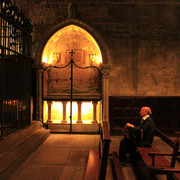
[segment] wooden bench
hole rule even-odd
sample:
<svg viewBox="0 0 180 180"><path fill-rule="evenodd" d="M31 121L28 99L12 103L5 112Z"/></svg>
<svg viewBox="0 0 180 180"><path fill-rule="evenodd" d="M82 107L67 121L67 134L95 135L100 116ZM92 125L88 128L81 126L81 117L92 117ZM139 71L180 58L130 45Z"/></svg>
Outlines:
<svg viewBox="0 0 180 180"><path fill-rule="evenodd" d="M180 169L175 169L175 163L177 159L178 150L179 148L179 144L176 142L172 140L158 129L156 127L155 131L155 135L159 137L167 144L172 148L172 153L160 153L156 147L152 145L152 146L147 148L145 147L137 147L137 149L143 160L146 165L150 171L151 180L157 174L165 174L167 175L167 179L172 179L174 176L176 179L180 179ZM167 156L171 157L171 161L170 162L164 157Z"/></svg>
<svg viewBox="0 0 180 180"><path fill-rule="evenodd" d="M89 153L88 161L85 176L85 180L105 180L106 174L107 164L108 162L109 150L111 139L109 132L109 129L107 121L102 121L101 128L100 136L99 149L97 150L90 150Z"/></svg>
<svg viewBox="0 0 180 180"><path fill-rule="evenodd" d="M111 162L112 166L113 177L115 177L112 179L121 180L125 180L124 173L123 175L122 167L120 162L119 157L116 151L113 151L112 154L112 164Z"/></svg>
<svg viewBox="0 0 180 180"><path fill-rule="evenodd" d="M180 131L175 131L175 134L177 138L176 142L177 141L180 145Z"/></svg>
<svg viewBox="0 0 180 180"><path fill-rule="evenodd" d="M176 142L178 142L178 143L180 147L180 131L175 131L176 139L177 137ZM180 163L180 151L178 151L177 157L178 155L177 159Z"/></svg>

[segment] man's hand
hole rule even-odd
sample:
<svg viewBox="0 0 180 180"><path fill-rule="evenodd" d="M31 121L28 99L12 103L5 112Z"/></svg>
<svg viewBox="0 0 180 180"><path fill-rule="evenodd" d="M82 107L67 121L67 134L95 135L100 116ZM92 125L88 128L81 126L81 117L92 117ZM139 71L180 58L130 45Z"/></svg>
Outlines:
<svg viewBox="0 0 180 180"><path fill-rule="evenodd" d="M126 123L126 126L129 127L134 128L134 125L129 123Z"/></svg>

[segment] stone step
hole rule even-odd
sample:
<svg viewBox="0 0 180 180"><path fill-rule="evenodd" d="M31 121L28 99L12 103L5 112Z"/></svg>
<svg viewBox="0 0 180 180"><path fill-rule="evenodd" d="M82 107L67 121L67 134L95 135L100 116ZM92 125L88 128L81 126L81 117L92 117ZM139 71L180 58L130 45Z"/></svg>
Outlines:
<svg viewBox="0 0 180 180"><path fill-rule="evenodd" d="M0 157L0 179L3 180L7 180L11 174L13 174L20 165L37 149L47 138L50 134L50 132L49 130L44 128L41 128L37 130L30 135L20 143L16 145L12 150L11 148L9 152L8 150L4 155Z"/></svg>
<svg viewBox="0 0 180 180"><path fill-rule="evenodd" d="M99 133L99 126L101 126L97 123L93 123L95 124L72 124L72 133ZM70 124L65 124L67 125L62 124L58 124L52 123L54 124L48 124L48 129L50 129L50 132L60 133L61 132L70 132Z"/></svg>
<svg viewBox="0 0 180 180"><path fill-rule="evenodd" d="M4 157L4 154L8 152L16 146L23 141L29 136L37 130L41 128L42 128L42 123L39 121L33 121L32 124L22 129L20 129L17 131L6 137L1 140L0 141L0 159L3 155Z"/></svg>
<svg viewBox="0 0 180 180"><path fill-rule="evenodd" d="M70 125L69 124L65 125L61 124L63 125L59 124L48 124L48 129L50 129L50 132L61 133L59 132L63 133L61 132L65 133L63 132L70 133Z"/></svg>

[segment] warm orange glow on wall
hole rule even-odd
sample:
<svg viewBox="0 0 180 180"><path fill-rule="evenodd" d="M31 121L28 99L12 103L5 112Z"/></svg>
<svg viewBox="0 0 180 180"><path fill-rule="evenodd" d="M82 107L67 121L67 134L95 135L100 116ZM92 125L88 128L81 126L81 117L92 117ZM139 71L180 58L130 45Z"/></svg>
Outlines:
<svg viewBox="0 0 180 180"><path fill-rule="evenodd" d="M61 123L62 118L63 118L62 114L63 106L62 108L62 103L60 102L55 102L53 101L51 109L51 118L53 123Z"/></svg>
<svg viewBox="0 0 180 180"><path fill-rule="evenodd" d="M67 52L69 53L70 50L73 50L76 54L75 53L76 58L80 59L82 58L85 64L81 64L86 66L90 65L89 59L89 55L92 54L96 54L96 57L91 65L97 65L101 63L102 63L102 58L100 49L96 41L87 31L80 27L75 25L69 25L59 30L50 37L45 46L42 55L42 59L41 59L43 63L48 64L60 66L64 63L68 61L70 61L69 56L67 56ZM76 52L81 53L82 56L78 57L76 56L78 56ZM56 54L59 54L58 58L57 58Z"/></svg>
<svg viewBox="0 0 180 180"><path fill-rule="evenodd" d="M82 117L83 123L88 123L88 124L92 122L93 118L93 106L92 102L83 102L82 105Z"/></svg>
<svg viewBox="0 0 180 180"><path fill-rule="evenodd" d="M102 58L100 54L100 56L95 54L89 54L89 57L90 65L94 65L102 63Z"/></svg>
<svg viewBox="0 0 180 180"><path fill-rule="evenodd" d="M43 122L46 123L48 119L48 108L47 101L44 101L43 104Z"/></svg>
<svg viewBox="0 0 180 180"><path fill-rule="evenodd" d="M89 101L84 101L86 102L82 102L81 109L81 119L83 124L91 124L93 120L93 103ZM63 119L63 106L62 102L58 102L52 101L51 108L51 119L52 123L61 123ZM78 107L77 102L73 102L72 105L72 122L73 124L77 123L78 117ZM43 113L44 123L46 123L48 119L48 105L47 101L44 101L44 108ZM70 121L70 102L67 102L66 107L66 117L65 119L69 125ZM96 109L96 118L97 122L99 122L100 116L100 102L98 102Z"/></svg>
<svg viewBox="0 0 180 180"><path fill-rule="evenodd" d="M71 123L76 123L76 122L78 118L78 113L77 102L73 102L72 105L72 120L73 122ZM66 119L68 122L69 124L70 122L70 102L68 102L66 108Z"/></svg>

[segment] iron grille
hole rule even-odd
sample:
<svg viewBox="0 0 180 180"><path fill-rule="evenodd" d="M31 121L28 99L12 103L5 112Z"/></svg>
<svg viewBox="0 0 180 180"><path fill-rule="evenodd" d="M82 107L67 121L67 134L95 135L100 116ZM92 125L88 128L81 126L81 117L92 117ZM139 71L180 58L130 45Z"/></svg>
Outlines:
<svg viewBox="0 0 180 180"><path fill-rule="evenodd" d="M32 32L32 28L29 21L17 7L8 0L1 0L0 5L0 61L0 138L5 137L19 129L24 127L30 124L30 109L31 87L31 71L32 59L30 58L31 54L32 38L30 33Z"/></svg>

